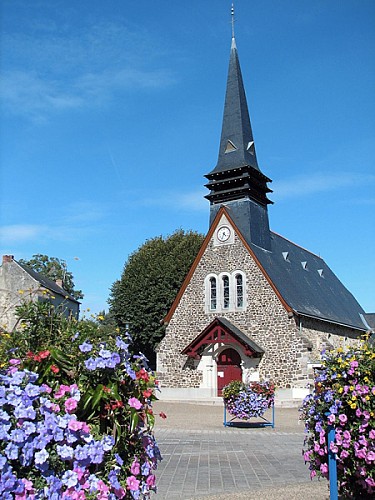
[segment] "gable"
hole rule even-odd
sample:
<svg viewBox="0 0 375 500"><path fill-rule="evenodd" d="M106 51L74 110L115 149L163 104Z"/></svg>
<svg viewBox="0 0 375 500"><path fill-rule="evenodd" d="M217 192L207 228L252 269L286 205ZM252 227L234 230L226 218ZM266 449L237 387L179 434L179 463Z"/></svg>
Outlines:
<svg viewBox="0 0 375 500"><path fill-rule="evenodd" d="M246 241L229 215L225 207L223 205L218 212L205 238L196 258L193 263L175 299L168 313L164 319L165 324L169 323L197 268L212 239L214 247L217 243L217 231L223 226L227 226L233 230L232 234L236 233L245 248L245 252L250 255L257 266L273 290L279 300L287 311L291 313L291 309L280 294L262 267L257 257ZM228 239L228 245L230 242Z"/></svg>
<svg viewBox="0 0 375 500"><path fill-rule="evenodd" d="M246 355L250 357L258 356L258 357L264 353L263 349L250 339L242 332L225 318L215 318L192 342L181 351L181 353L193 358L198 359L204 348L210 345L220 343L239 346L243 348Z"/></svg>

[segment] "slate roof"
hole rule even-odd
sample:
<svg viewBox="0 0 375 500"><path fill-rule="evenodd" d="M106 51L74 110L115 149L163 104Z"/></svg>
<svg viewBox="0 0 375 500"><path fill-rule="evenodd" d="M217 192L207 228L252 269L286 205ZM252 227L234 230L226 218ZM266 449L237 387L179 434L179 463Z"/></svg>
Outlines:
<svg viewBox="0 0 375 500"><path fill-rule="evenodd" d="M271 231L271 252L251 243L250 235L241 229L250 224L248 219L241 220L242 216L238 211L231 213L229 208L227 212L241 233L245 240L285 302L298 314L331 322L367 331L365 323L360 319L366 314L355 298L346 288L332 271L322 258L279 235Z"/></svg>
<svg viewBox="0 0 375 500"><path fill-rule="evenodd" d="M17 264L23 269L34 279L38 282L45 288L51 291L56 294L60 295L64 297L68 297L69 300L79 303L79 301L77 300L65 290L52 280L39 273L38 273L28 266L21 263L17 261Z"/></svg>
<svg viewBox="0 0 375 500"><path fill-rule="evenodd" d="M224 171L246 165L259 170L254 144L249 145L254 142L243 81L240 67L235 39L232 37L232 42L230 56L224 110L220 145L218 161L216 166L210 174ZM228 140L234 145L236 149L228 153L225 152L228 145Z"/></svg>

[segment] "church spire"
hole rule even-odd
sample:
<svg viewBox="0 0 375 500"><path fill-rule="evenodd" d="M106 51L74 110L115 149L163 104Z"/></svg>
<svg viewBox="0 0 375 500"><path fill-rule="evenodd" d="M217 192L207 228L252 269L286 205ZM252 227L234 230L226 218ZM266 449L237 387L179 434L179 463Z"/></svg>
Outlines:
<svg viewBox="0 0 375 500"><path fill-rule="evenodd" d="M262 173L258 165L246 96L242 76L234 33L234 13L232 5L232 38L226 91L219 152L217 164L213 170L205 176L210 181L205 185L211 192L205 196L210 202L211 208L211 222L212 222L221 204L227 205L236 202L246 203L250 202L258 207L252 209L252 213L259 212L262 220L260 232L256 238L251 238L253 242L258 241L263 248L268 247L269 233L267 205L271 203L266 194L272 192L266 184L272 181ZM252 226L259 226L259 221L255 221L252 215Z"/></svg>

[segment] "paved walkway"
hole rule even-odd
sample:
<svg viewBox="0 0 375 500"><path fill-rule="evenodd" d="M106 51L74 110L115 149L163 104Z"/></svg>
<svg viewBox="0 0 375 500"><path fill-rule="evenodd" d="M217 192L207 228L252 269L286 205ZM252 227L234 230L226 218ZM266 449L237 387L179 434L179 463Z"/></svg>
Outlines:
<svg viewBox="0 0 375 500"><path fill-rule="evenodd" d="M223 426L223 405L200 405L175 402L171 403L159 401L154 404L154 413L165 412L167 419L156 418L155 433L163 458L157 472L158 488L157 498L165 500L188 500L192 499L211 500L264 499L287 500L298 499L325 500L329 498L327 481L310 481L308 468L302 459L301 452L304 437L303 426L298 419L298 411L294 409L275 409L275 428L240 428Z"/></svg>

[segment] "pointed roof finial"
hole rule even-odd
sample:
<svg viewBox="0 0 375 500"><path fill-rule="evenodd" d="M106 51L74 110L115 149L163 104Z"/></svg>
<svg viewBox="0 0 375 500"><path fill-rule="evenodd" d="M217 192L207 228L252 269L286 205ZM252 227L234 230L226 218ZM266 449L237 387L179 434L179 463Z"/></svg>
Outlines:
<svg viewBox="0 0 375 500"><path fill-rule="evenodd" d="M234 25L235 21L234 16L234 3L232 3L231 12L231 18L232 32L232 36L233 40L235 38L234 29Z"/></svg>

